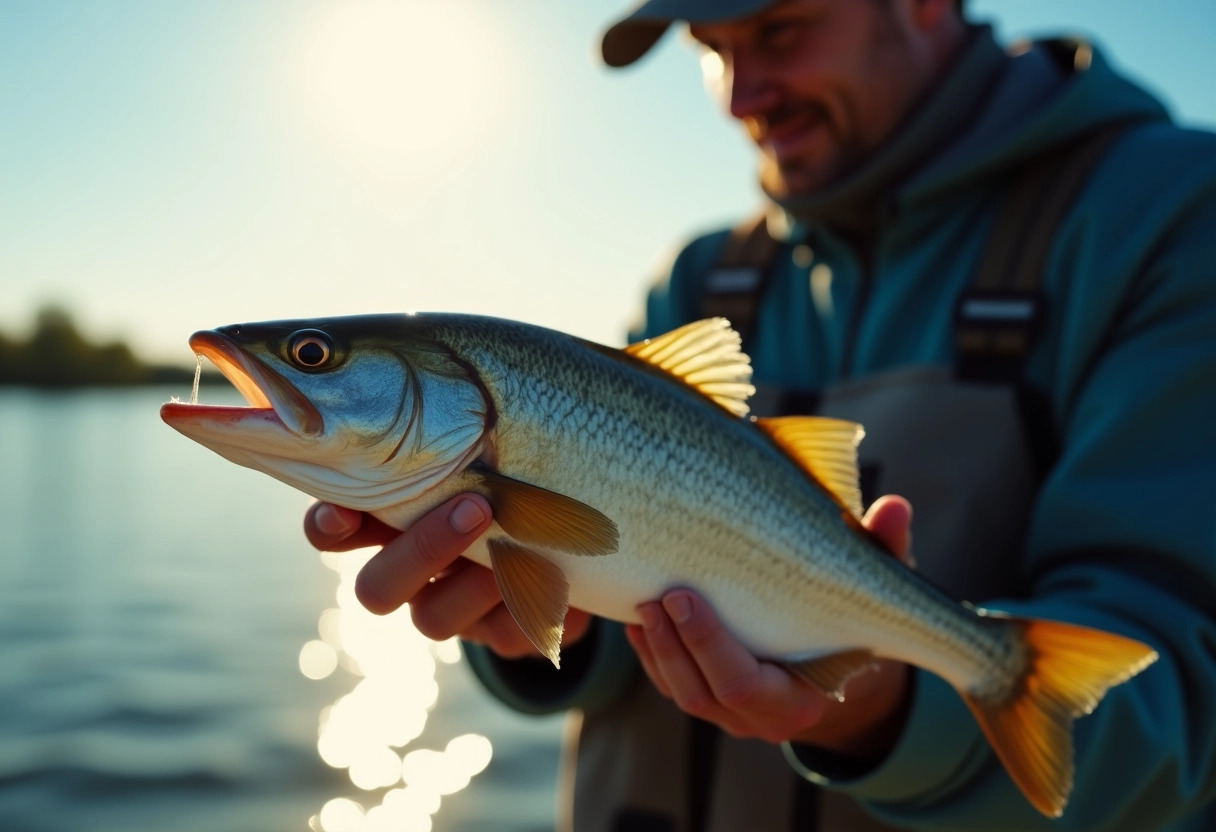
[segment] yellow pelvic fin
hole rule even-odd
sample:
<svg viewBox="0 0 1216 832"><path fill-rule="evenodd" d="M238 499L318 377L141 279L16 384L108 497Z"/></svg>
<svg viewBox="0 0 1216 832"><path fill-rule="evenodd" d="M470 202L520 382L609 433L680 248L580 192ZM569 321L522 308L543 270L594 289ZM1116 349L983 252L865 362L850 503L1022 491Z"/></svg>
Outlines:
<svg viewBox="0 0 1216 832"><path fill-rule="evenodd" d="M876 658L870 649L855 649L799 662L785 664L786 668L796 676L819 690L841 702L845 701L845 688L849 679L876 667Z"/></svg>
<svg viewBox="0 0 1216 832"><path fill-rule="evenodd" d="M625 352L663 370L697 390L739 418L749 415L748 399L756 392L751 382L752 370L749 357L741 351L741 339L725 318L712 318L691 323L660 336L625 347Z"/></svg>
<svg viewBox="0 0 1216 832"><path fill-rule="evenodd" d="M863 427L855 422L823 417L795 416L756 420L756 425L771 438L822 485L860 522L863 513L859 480L857 447L864 435Z"/></svg>
<svg viewBox="0 0 1216 832"><path fill-rule="evenodd" d="M533 645L556 666L560 668L560 649L565 617L568 610L568 582L559 567L534 552L506 540L492 539L487 542L494 576L508 610Z"/></svg>
<svg viewBox="0 0 1216 832"><path fill-rule="evenodd" d="M1054 818L1062 815L1073 784L1072 724L1076 718L1092 712L1110 688L1131 678L1156 660L1157 654L1150 646L1126 637L1078 625L1039 620L1019 620L1030 655L1027 671L1008 701L993 703L982 701L963 692L963 696L1004 767L1031 804L1043 814Z"/></svg>
<svg viewBox="0 0 1216 832"><path fill-rule="evenodd" d="M477 471L486 487L497 524L513 538L523 543L576 555L604 555L616 552L619 545L619 533L616 525L611 519L588 505L558 493L522 482L487 469Z"/></svg>

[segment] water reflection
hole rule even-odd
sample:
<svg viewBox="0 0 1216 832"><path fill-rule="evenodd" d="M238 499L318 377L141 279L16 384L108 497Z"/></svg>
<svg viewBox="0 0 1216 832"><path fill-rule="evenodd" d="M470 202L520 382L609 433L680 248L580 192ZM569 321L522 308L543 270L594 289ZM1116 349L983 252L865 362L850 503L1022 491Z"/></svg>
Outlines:
<svg viewBox="0 0 1216 832"><path fill-rule="evenodd" d="M421 735L440 692L435 678L436 662L451 664L462 660L456 640L435 644L416 631L405 608L386 616L370 615L355 599L355 576L374 552L368 551L321 556L326 565L338 573L337 606L324 611L318 622L319 639L304 643L299 658L300 673L313 680L325 679L340 667L360 678L353 689L320 712L317 751L327 765L347 769L352 784L365 792L387 791L370 799L371 807L342 796L330 800L308 821L313 832L429 832L443 796L459 792L489 764L493 752L489 739L476 733L456 736L441 750L422 748L399 752Z"/></svg>
<svg viewBox="0 0 1216 832"><path fill-rule="evenodd" d="M161 424L157 408L179 388L45 394L0 387L0 759L0 832L214 832L218 830L299 830L314 816L314 831L430 828L435 832L552 832L561 717L536 718L514 713L486 694L463 665L457 644L428 645L402 619L371 619L354 601L350 586L362 556L341 555L324 568L299 531L308 497L204 452ZM406 690L387 695L423 701L410 719L426 725L420 736L396 701L365 728L362 742L342 738L341 724L353 722L338 698L374 693L382 668ZM439 752L474 783L453 797L403 777L404 757L418 749ZM327 740L352 761L370 758L353 769L361 784L393 782L367 791L353 784L351 766L330 767L318 755L320 711L327 710ZM481 764L450 741L475 732L493 740L493 765L474 777ZM330 797L360 802L356 822L322 824L320 816ZM344 563L349 569L340 600L333 595ZM444 774L443 782L462 782L458 774Z"/></svg>
<svg viewBox="0 0 1216 832"><path fill-rule="evenodd" d="M336 650L323 640L313 640L306 643L301 650L299 658L300 670L306 677L315 681L327 678L336 669L338 661L338 654Z"/></svg>

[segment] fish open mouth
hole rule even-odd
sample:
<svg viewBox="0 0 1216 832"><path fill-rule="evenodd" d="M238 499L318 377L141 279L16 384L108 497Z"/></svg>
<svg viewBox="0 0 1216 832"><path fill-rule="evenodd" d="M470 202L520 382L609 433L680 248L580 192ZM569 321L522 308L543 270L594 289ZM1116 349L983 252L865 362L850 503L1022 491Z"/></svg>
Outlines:
<svg viewBox="0 0 1216 832"><path fill-rule="evenodd" d="M307 398L290 382L280 374L246 352L229 338L218 331L199 331L190 337L189 344L196 354L211 361L247 402L247 406L213 405L191 402L172 401L162 406L161 417L172 424L203 420L211 422L236 422L248 419L273 420L294 433L312 435L320 433L323 428L322 416Z"/></svg>

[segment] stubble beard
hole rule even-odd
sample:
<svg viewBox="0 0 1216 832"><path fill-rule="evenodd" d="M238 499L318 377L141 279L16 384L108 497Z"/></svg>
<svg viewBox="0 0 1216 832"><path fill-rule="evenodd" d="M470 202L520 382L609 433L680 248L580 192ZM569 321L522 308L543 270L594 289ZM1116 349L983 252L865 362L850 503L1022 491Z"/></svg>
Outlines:
<svg viewBox="0 0 1216 832"><path fill-rule="evenodd" d="M827 189L838 184L862 168L886 140L905 114L901 112L881 138L868 142L859 134L844 128L835 121L827 108L815 101L800 101L787 104L766 117L766 125L779 124L784 120L809 112L814 116L827 144L819 153L810 152L782 161L762 143L764 131L751 124L747 125L748 132L760 148L759 175L761 185L767 194L776 199L801 196ZM912 41L907 32L903 31L889 11L876 16L867 38L866 60L891 62L892 55L896 55L895 66L911 66ZM856 112L845 112L844 119L854 125L862 123ZM905 111L917 97L910 96Z"/></svg>
<svg viewBox="0 0 1216 832"><path fill-rule="evenodd" d="M865 164L868 151L857 142L850 142L823 116L817 129L824 131L823 139L829 144L825 151L814 153L809 150L804 154L781 161L772 150L760 146L759 177L761 186L768 195L777 199L804 195L829 188L845 179Z"/></svg>

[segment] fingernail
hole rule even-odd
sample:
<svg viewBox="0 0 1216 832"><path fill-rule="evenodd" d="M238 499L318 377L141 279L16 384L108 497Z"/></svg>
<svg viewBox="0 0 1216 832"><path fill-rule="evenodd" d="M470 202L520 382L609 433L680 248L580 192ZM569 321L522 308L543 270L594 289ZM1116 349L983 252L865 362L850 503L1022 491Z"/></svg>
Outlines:
<svg viewBox="0 0 1216 832"><path fill-rule="evenodd" d="M466 534L472 531L484 522L486 518L485 512L475 500L466 499L459 502L449 515L449 524L457 533Z"/></svg>
<svg viewBox="0 0 1216 832"><path fill-rule="evenodd" d="M334 505L327 503L322 503L317 509L314 515L314 519L318 529L327 535L336 536L344 536L353 531L353 527L346 516Z"/></svg>
<svg viewBox="0 0 1216 832"><path fill-rule="evenodd" d="M638 611L643 623L643 627L648 630L653 630L659 625L659 612L654 603L646 603L638 607Z"/></svg>
<svg viewBox="0 0 1216 832"><path fill-rule="evenodd" d="M664 607L675 623L679 624L686 623L692 616L692 605L690 600L687 595L678 593L665 596L662 601Z"/></svg>

